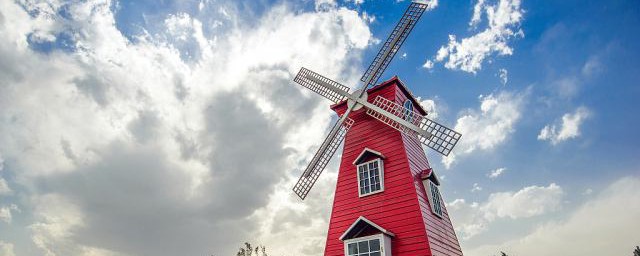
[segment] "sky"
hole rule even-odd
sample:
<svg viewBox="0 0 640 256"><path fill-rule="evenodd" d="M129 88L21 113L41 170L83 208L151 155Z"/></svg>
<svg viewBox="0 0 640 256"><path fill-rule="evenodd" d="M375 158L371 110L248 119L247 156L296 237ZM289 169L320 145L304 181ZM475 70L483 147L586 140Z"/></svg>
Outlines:
<svg viewBox="0 0 640 256"><path fill-rule="evenodd" d="M328 101L292 82L294 75L304 66L353 88L410 2L404 1L360 0L254 1L196 0L130 1L100 0L70 1L1 0L0 5L0 255L233 255L244 241L266 245L270 255L322 255L337 173L339 155L331 162L305 201L300 201L290 190L335 120ZM397 75L417 96L431 118L462 133L462 140L448 158L426 149L430 163L442 181L441 191L465 256L489 256L504 251L514 255L630 255L640 240L636 233L640 224L640 114L640 69L640 3L636 1L553 1L487 0L449 1L433 1L380 80Z"/></svg>

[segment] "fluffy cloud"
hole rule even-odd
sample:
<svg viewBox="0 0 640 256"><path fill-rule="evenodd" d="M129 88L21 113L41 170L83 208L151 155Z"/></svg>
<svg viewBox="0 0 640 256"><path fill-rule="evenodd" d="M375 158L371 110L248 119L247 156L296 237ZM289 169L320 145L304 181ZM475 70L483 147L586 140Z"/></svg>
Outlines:
<svg viewBox="0 0 640 256"><path fill-rule="evenodd" d="M20 212L20 209L14 204L10 204L12 205L1 207L0 208L0 221L2 221L8 224L11 224L12 220L12 211L15 212Z"/></svg>
<svg viewBox="0 0 640 256"><path fill-rule="evenodd" d="M447 204L447 208L452 216L452 221L456 223L456 230L461 236L465 240L475 236L486 231L491 223L497 219L509 218L510 219L519 219L542 215L552 211L557 210L560 206L564 193L561 187L553 183L545 187L543 186L531 186L523 188L516 192L502 192L490 194L486 202L482 203L473 202L468 204L464 199L457 199Z"/></svg>
<svg viewBox="0 0 640 256"><path fill-rule="evenodd" d="M427 99L423 100L419 97L418 96L418 100L420 104L424 109L427 113L427 117L431 119L437 119L439 115L438 109L440 108L436 105L436 102L437 98L435 99Z"/></svg>
<svg viewBox="0 0 640 256"><path fill-rule="evenodd" d="M502 68L500 69L499 70L498 75L502 84L505 85L507 84L508 80L508 71L506 69Z"/></svg>
<svg viewBox="0 0 640 256"><path fill-rule="evenodd" d="M518 94L507 92L501 92L496 95L492 94L485 96L481 95L479 98L480 104L479 110L467 110L458 118L454 129L462 134L462 138L452 153L447 157L443 157L443 162L448 169L455 160L457 155L462 155L471 153L476 150L489 150L494 148L505 141L515 130L514 126L520 118L527 92Z"/></svg>
<svg viewBox="0 0 640 256"><path fill-rule="evenodd" d="M513 54L513 48L507 44L512 38L524 36L523 31L519 29L519 25L523 18L524 11L520 8L521 3L520 0L501 0L488 2L484 0L479 0L474 7L474 12L469 25L474 29L482 20L482 15L486 16L487 22L487 27L482 31L469 37L458 40L455 35L449 35L449 43L438 50L435 60L438 62L445 62L445 67L449 69L457 69L472 73L475 73L482 68L482 64L485 59L493 54L502 55L509 55Z"/></svg>
<svg viewBox="0 0 640 256"><path fill-rule="evenodd" d="M501 175L506 171L506 168L502 167L491 171L487 176L488 177L492 179L495 179Z"/></svg>
<svg viewBox="0 0 640 256"><path fill-rule="evenodd" d="M562 119L560 124L551 124L547 125L542 129L538 135L537 140L548 140L551 144L555 145L563 141L579 137L581 133L580 128L583 122L591 116L591 112L585 107L578 107L574 113L568 113L563 115ZM558 125L560 126L558 129Z"/></svg>
<svg viewBox="0 0 640 256"><path fill-rule="evenodd" d="M14 250L14 246L12 243L8 243L3 241L0 241L0 255L9 256L15 256Z"/></svg>
<svg viewBox="0 0 640 256"><path fill-rule="evenodd" d="M302 64L339 81L354 82L358 80L360 54L372 38L363 16L352 10L329 6L318 12L306 12L279 5L254 18L237 15L233 3L197 4L198 13L167 13L139 34L123 34L116 19L117 3L96 0L65 4L54 2L49 4L0 2L0 78L0 153L11 165L1 173L9 172L27 198L19 208L34 219L27 227L33 243L44 255L162 255L231 254L244 240L286 232L289 237L323 237L326 214L327 197L300 202L289 192L292 184L324 134L332 114L322 100L290 81ZM278 215L259 215L275 205L284 213L298 218L283 219ZM332 190L330 171L314 191ZM297 246L295 254L318 254L319 248ZM0 229L3 239L12 235Z"/></svg>
<svg viewBox="0 0 640 256"><path fill-rule="evenodd" d="M500 250L516 255L566 255L570 256L587 255L630 255L633 249L637 244L637 228L640 224L640 204L628 202L636 202L640 195L640 180L636 177L627 177L610 184L605 190L591 198L570 214L566 219L551 221L539 226L526 235L503 243L491 245L485 245L465 251L465 254L473 256L491 255Z"/></svg>

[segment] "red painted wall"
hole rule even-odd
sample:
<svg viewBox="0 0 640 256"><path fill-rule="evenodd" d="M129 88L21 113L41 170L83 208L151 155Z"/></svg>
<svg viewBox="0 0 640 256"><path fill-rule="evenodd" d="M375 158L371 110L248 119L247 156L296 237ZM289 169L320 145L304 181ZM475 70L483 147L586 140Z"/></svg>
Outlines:
<svg viewBox="0 0 640 256"><path fill-rule="evenodd" d="M446 210L443 204L444 215L442 219L432 214L424 188L417 174L430 167L419 142L369 116L362 109L349 114L355 123L346 135L336 188L324 255L344 255L344 243L338 239L359 216L363 216L396 235L392 240L392 256L446 255L462 255L457 239ZM357 173L353 161L366 147L384 154L384 192L363 197L358 197ZM394 78L368 90L370 103L378 95L402 104L409 96L398 79ZM347 104L341 103L332 107L339 114L344 113Z"/></svg>

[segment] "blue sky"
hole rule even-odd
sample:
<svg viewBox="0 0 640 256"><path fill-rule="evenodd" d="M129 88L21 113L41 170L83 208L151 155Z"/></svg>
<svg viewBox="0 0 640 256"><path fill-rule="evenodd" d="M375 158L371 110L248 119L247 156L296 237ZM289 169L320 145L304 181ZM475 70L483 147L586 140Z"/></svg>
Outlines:
<svg viewBox="0 0 640 256"><path fill-rule="evenodd" d="M0 255L174 255L231 254L245 241L267 244L273 254L322 255L337 169L335 158L305 201L299 201L290 190L335 118L327 101L308 92L291 81L301 65L353 87L405 9L409 1L223 1L47 1L1 1L0 7ZM639 242L633 228L640 225L640 145L638 104L640 53L640 5L635 1L555 1L475 0L437 2L426 12L380 80L398 75L431 113L430 117L463 133L462 140L448 159L426 149L429 160L443 181L442 192L465 255L493 255L502 250L518 255L629 255Z"/></svg>

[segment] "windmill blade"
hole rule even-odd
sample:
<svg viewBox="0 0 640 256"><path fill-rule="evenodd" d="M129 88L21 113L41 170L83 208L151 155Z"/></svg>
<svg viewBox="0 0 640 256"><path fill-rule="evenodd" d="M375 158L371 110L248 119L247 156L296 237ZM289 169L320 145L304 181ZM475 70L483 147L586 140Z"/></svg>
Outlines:
<svg viewBox="0 0 640 256"><path fill-rule="evenodd" d="M321 146L314 156L312 160L300 177L293 189L294 192L303 200L304 200L309 192L328 163L349 130L353 124L353 120L343 115L344 118L339 119L334 126L329 134L326 138Z"/></svg>
<svg viewBox="0 0 640 256"><path fill-rule="evenodd" d="M385 70L405 40L425 10L426 10L427 4L413 2L407 9L402 17L380 50L367 70L362 77L360 81L364 82L365 89L371 85L375 85L380 76Z"/></svg>
<svg viewBox="0 0 640 256"><path fill-rule="evenodd" d="M336 103L342 101L349 93L349 87L343 85L310 70L302 67L294 79L295 82L312 91L317 93L322 96Z"/></svg>
<svg viewBox="0 0 640 256"><path fill-rule="evenodd" d="M412 137L418 138L420 142L443 155L448 156L461 137L461 134L438 123L400 105L381 96L377 96L372 103L380 109L368 108L366 113L371 116L399 131ZM393 115L401 118L418 127L422 130L417 131L406 125L392 119L389 115ZM428 136L423 135L428 134Z"/></svg>

